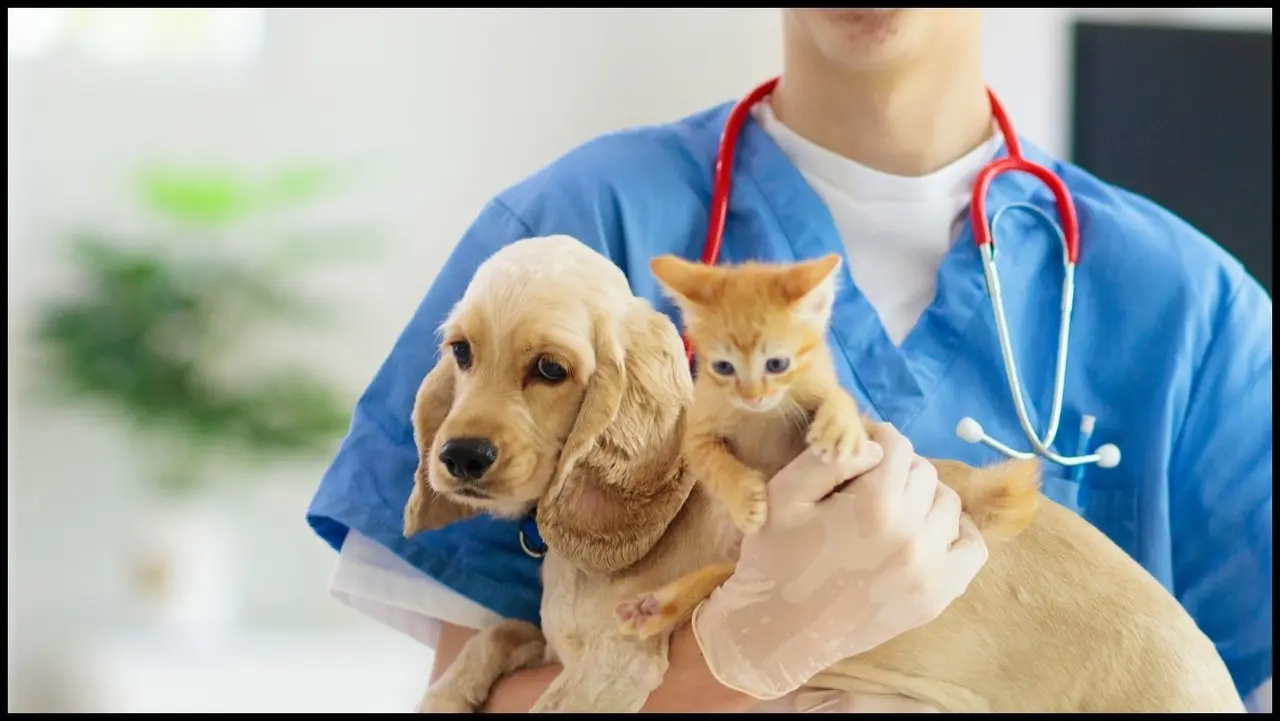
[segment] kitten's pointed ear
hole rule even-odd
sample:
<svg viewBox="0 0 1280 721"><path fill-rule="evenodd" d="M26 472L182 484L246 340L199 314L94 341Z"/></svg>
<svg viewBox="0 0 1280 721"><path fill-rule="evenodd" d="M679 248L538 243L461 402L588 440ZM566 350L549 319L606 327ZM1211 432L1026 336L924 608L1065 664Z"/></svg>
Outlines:
<svg viewBox="0 0 1280 721"><path fill-rule="evenodd" d="M829 314L834 301L837 276L842 261L838 254L832 253L817 259L797 263L788 267L779 277L779 286L784 297L801 313L825 319Z"/></svg>
<svg viewBox="0 0 1280 721"><path fill-rule="evenodd" d="M718 270L714 267L685 260L675 255L664 255L653 258L650 262L650 270L667 296L680 305L701 305L712 301L711 293L714 284L710 282Z"/></svg>

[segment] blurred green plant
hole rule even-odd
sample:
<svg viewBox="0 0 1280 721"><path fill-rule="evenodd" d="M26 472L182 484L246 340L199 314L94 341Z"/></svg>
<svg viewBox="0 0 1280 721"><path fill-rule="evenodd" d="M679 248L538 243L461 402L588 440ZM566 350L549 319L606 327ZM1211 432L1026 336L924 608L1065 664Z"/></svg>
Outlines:
<svg viewBox="0 0 1280 721"><path fill-rule="evenodd" d="M327 382L305 367L288 364L254 372L228 373L223 361L250 340L249 331L269 323L293 325L325 318L320 305L293 292L290 275L302 261L323 258L325 250L367 250L370 242L365 231L304 231L288 233L246 260L230 250L230 240L249 237L248 221L314 200L340 185L337 173L319 166L292 167L255 183L223 170L152 168L138 176L137 190L159 226L152 239L120 238L96 232L74 236L70 257L79 277L78 292L48 301L39 311L34 331L48 385L62 401L98 403L123 414L156 445L158 471L154 479L160 491L182 495L214 479L200 470L209 453L232 453L258 461L325 449L348 425L348 406Z"/></svg>

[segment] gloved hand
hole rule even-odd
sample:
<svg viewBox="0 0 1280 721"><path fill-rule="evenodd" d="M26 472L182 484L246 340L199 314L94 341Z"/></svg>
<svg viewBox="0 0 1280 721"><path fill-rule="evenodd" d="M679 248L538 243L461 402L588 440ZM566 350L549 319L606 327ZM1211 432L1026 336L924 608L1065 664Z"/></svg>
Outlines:
<svg viewBox="0 0 1280 721"><path fill-rule="evenodd" d="M725 686L760 699L774 699L791 692L836 662L863 652L937 617L967 586L987 560L987 550L973 522L961 512L959 496L938 481L934 466L915 454L909 441L888 424L871 424L869 453L881 452L879 463L841 488L839 484L876 462L865 453L850 461L826 464L813 453L804 452L769 482L769 519L760 532L745 536L735 573L694 611L693 629L710 670Z"/></svg>
<svg viewBox="0 0 1280 721"><path fill-rule="evenodd" d="M940 709L923 702L903 696L865 693L854 693L833 689L803 687L781 698L761 702L751 709L748 713L841 713L846 714L897 713L942 713Z"/></svg>

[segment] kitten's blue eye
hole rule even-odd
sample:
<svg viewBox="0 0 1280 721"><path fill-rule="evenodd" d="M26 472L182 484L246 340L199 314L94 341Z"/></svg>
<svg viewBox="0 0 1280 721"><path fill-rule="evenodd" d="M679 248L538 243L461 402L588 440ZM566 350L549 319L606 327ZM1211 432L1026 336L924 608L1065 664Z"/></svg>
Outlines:
<svg viewBox="0 0 1280 721"><path fill-rule="evenodd" d="M779 358L770 358L765 361L765 370L769 373L778 374L786 371L789 367L790 362L788 358L781 357Z"/></svg>
<svg viewBox="0 0 1280 721"><path fill-rule="evenodd" d="M734 366L730 362L721 360L712 362L710 366L713 372L719 375L726 376L734 374Z"/></svg>

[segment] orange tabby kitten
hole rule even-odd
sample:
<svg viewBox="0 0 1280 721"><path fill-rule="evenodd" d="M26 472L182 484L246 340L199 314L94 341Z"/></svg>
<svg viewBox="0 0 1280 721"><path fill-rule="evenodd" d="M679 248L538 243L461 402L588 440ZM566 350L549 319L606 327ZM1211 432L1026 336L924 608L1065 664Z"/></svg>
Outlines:
<svg viewBox="0 0 1280 721"><path fill-rule="evenodd" d="M759 530L768 516L766 481L808 448L828 460L857 454L868 433L852 396L840 386L825 338L835 295L840 256L833 254L793 264L748 263L734 267L712 267L665 255L650 261L654 276L681 310L686 331L695 350L698 366L683 453L690 470L706 491L724 505L734 526L746 534ZM940 479L959 493L964 507L987 539L1013 538L1028 526L1039 502L1039 462L1011 461L984 469L974 469L957 462L934 460ZM622 602L615 608L624 633L648 637L670 629L690 616L695 606L733 573L734 563L727 561L698 569L656 590Z"/></svg>
<svg viewBox="0 0 1280 721"><path fill-rule="evenodd" d="M818 259L789 265L749 263L731 268L711 267L664 255L651 261L651 271L680 309L698 364L684 455L693 474L715 498L724 503L735 526L746 534L757 531L767 519L766 481L808 447L827 460L856 454L867 434L853 397L840 386L826 342L827 327L833 305L840 257L832 254Z"/></svg>

